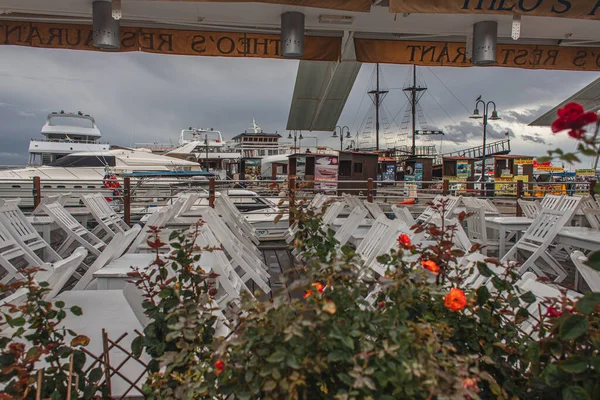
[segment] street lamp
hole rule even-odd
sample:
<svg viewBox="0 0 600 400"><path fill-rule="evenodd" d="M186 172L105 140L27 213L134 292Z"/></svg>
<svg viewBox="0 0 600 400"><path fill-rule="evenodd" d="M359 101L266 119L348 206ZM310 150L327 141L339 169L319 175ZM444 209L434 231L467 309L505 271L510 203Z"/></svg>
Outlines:
<svg viewBox="0 0 600 400"><path fill-rule="evenodd" d="M487 128L488 120L499 120L501 119L498 115L495 102L491 101L487 102L487 103L479 98L476 102L476 105L473 114L469 117L472 119L479 119L483 118L483 137L482 160L482 175L481 180L485 188L486 174L486 140ZM490 105L494 106L490 117L488 117L489 113ZM482 109L483 115L480 114L479 105L482 104Z"/></svg>
<svg viewBox="0 0 600 400"><path fill-rule="evenodd" d="M351 136L350 129L346 126L343 127L337 126L333 132L332 138L337 138L338 136L337 131L339 128L340 132L339 136L340 140L340 151L344 150L343 149L344 131L345 128L347 131L346 139L351 139Z"/></svg>
<svg viewBox="0 0 600 400"><path fill-rule="evenodd" d="M291 130L288 136L288 139L293 139L294 141L294 155L297 151L297 141L300 141L300 144L303 138L302 133L301 131L293 130L292 132ZM293 132L293 137L292 135Z"/></svg>

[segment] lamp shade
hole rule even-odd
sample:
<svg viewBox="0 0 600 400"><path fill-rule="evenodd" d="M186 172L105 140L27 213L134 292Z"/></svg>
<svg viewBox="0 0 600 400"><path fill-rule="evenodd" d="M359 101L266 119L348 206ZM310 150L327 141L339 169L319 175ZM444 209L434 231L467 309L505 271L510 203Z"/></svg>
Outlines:
<svg viewBox="0 0 600 400"><path fill-rule="evenodd" d="M474 119L478 119L482 118L482 117L479 112L478 108L476 108L475 110L474 108L473 114L468 118Z"/></svg>
<svg viewBox="0 0 600 400"><path fill-rule="evenodd" d="M488 119L493 120L499 120L501 119L498 115L497 111L495 110L493 110L491 117Z"/></svg>

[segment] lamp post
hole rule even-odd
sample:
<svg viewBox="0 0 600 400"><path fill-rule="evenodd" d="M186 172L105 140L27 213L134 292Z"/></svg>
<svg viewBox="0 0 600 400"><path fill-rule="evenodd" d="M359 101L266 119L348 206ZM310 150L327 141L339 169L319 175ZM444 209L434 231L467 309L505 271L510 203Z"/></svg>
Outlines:
<svg viewBox="0 0 600 400"><path fill-rule="evenodd" d="M351 139L351 135L349 127L345 126L344 127L336 126L336 127L333 133L332 138L337 138L338 136L337 131L339 128L340 132L339 136L340 140L340 151L344 150L343 149L344 131L345 128L347 130L346 139Z"/></svg>
<svg viewBox="0 0 600 400"><path fill-rule="evenodd" d="M486 140L488 120L499 120L501 119L498 115L495 102L489 100L487 103L479 98L476 102L476 105L473 114L469 117L472 119L479 119L483 118L483 136L482 159L482 169L481 182L483 182L484 190L484 195L486 195L485 189L486 173ZM492 114L488 117L489 113L490 105L493 106ZM482 104L482 109L483 115L480 114L479 105Z"/></svg>
<svg viewBox="0 0 600 400"><path fill-rule="evenodd" d="M206 172L209 172L209 156L208 137L208 132L205 132L205 138L204 142L206 151Z"/></svg>
<svg viewBox="0 0 600 400"><path fill-rule="evenodd" d="M300 144L303 138L302 133L301 131L294 130L289 132L288 139L293 139L294 141L294 155L297 151L297 142L300 141Z"/></svg>
<svg viewBox="0 0 600 400"><path fill-rule="evenodd" d="M316 143L316 150L318 151L319 146L318 141L318 137L314 136L310 136L302 137L301 135L300 139L315 139ZM307 151L309 150L308 148Z"/></svg>

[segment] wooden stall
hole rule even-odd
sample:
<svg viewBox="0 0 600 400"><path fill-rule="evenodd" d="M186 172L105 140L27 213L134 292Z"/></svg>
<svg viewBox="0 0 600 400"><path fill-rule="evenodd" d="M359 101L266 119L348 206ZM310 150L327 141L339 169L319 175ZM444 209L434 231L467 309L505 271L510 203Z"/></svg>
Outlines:
<svg viewBox="0 0 600 400"><path fill-rule="evenodd" d="M289 155L288 178L295 178L299 188L314 189L315 192L336 193L337 190L339 155L329 154L298 153Z"/></svg>
<svg viewBox="0 0 600 400"><path fill-rule="evenodd" d="M525 186L529 183L533 181L533 173L534 157L530 156L514 155L500 155L494 157L494 178L495 188L494 192L496 196L509 195L509 196L516 195L516 182L520 180L524 182Z"/></svg>
<svg viewBox="0 0 600 400"><path fill-rule="evenodd" d="M449 181L452 189L457 194L463 194L472 191L474 188L473 182L475 179L475 158L457 157L444 157L442 167L442 178Z"/></svg>
<svg viewBox="0 0 600 400"><path fill-rule="evenodd" d="M367 184L367 179L377 180L378 170L378 161L379 155L375 153L358 152L350 151L343 151L339 153L339 159L338 194L347 193L357 195L361 192L366 196Z"/></svg>
<svg viewBox="0 0 600 400"><path fill-rule="evenodd" d="M422 189L430 188L433 177L433 158L409 158L404 163L404 182L416 182L417 188ZM428 183L421 183L426 182Z"/></svg>
<svg viewBox="0 0 600 400"><path fill-rule="evenodd" d="M245 180L256 180L260 179L261 175L261 158L248 157L240 159L240 180L244 181Z"/></svg>

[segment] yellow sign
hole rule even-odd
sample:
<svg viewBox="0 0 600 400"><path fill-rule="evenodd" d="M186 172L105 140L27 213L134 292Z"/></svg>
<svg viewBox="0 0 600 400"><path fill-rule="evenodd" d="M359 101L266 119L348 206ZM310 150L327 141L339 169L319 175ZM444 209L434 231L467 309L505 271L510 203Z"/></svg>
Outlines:
<svg viewBox="0 0 600 400"><path fill-rule="evenodd" d="M544 166L539 166L535 169L538 171L557 172L564 172L564 168L562 167Z"/></svg>
<svg viewBox="0 0 600 400"><path fill-rule="evenodd" d="M534 163L533 157L532 159L525 158L521 158L523 159L515 159L514 162L515 165L533 165Z"/></svg>
<svg viewBox="0 0 600 400"><path fill-rule="evenodd" d="M394 13L437 13L470 14L523 15L532 16L556 17L600 20L600 1L596 0L390 0L390 11Z"/></svg>
<svg viewBox="0 0 600 400"><path fill-rule="evenodd" d="M267 58L282 58L280 52L280 35L231 32L214 32L136 28L121 28L120 36L121 40L120 52L140 51L150 53L181 55ZM7 45L101 51L93 46L93 34L91 26L83 25L56 24L4 21L0 23L0 43ZM327 37L305 36L305 51L303 59L319 61L336 61L340 58L341 38Z"/></svg>
<svg viewBox="0 0 600 400"><path fill-rule="evenodd" d="M507 177L509 176L495 178L495 195L507 195L516 196L517 181L522 181L527 184L528 180L528 176L524 175L520 175L516 176Z"/></svg>
<svg viewBox="0 0 600 400"><path fill-rule="evenodd" d="M408 64L412 65L431 66L469 67L473 64L466 56L466 43L448 42L417 42L394 40L358 39L354 40L358 62L372 63ZM560 70L600 71L600 57L598 53L598 48L576 47L544 46L517 44L497 44L497 61L496 66L514 68Z"/></svg>
<svg viewBox="0 0 600 400"><path fill-rule="evenodd" d="M592 169L576 169L576 176L595 176L595 171Z"/></svg>

